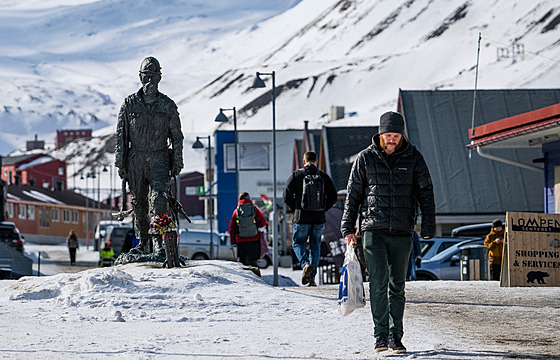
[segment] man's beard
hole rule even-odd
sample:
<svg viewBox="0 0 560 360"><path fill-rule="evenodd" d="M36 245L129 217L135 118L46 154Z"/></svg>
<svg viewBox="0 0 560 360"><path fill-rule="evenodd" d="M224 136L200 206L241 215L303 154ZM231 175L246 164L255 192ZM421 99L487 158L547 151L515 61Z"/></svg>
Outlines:
<svg viewBox="0 0 560 360"><path fill-rule="evenodd" d="M157 84L151 83L150 82L143 85L143 91L146 96L153 96L157 95L158 91L158 87Z"/></svg>
<svg viewBox="0 0 560 360"><path fill-rule="evenodd" d="M385 150L386 149L388 144L392 144L396 145L395 147L395 151L399 150L402 146L403 142L403 138L401 138L397 144L393 143L386 143L383 137L381 135L380 138L380 147Z"/></svg>

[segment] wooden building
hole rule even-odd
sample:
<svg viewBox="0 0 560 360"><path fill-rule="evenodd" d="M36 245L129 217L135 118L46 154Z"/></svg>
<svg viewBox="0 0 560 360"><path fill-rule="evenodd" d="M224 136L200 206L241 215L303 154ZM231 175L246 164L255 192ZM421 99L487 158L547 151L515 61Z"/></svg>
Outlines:
<svg viewBox="0 0 560 360"><path fill-rule="evenodd" d="M58 191L35 186L11 184L7 188L6 221L14 222L25 238L25 242L52 244L56 244L64 242L70 230L74 229L82 245L92 241L96 224L101 220L111 218L110 207L105 204L99 204L95 201L75 192L67 190Z"/></svg>

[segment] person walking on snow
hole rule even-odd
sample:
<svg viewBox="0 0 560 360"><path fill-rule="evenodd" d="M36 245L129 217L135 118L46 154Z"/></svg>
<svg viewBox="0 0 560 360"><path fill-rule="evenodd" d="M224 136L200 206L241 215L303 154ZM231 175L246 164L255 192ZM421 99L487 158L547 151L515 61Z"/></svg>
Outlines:
<svg viewBox="0 0 560 360"><path fill-rule="evenodd" d="M229 231L232 246L237 244L237 255L241 264L257 267L257 261L260 257L261 250L259 228L264 228L267 222L261 210L257 208L250 199L250 195L245 191L239 195L238 207L233 212Z"/></svg>
<svg viewBox="0 0 560 360"><path fill-rule="evenodd" d="M67 245L69 252L71 265L74 266L76 265L76 252L79 247L78 239L75 233L75 229L71 229L68 236L67 241Z"/></svg>
<svg viewBox="0 0 560 360"><path fill-rule="evenodd" d="M337 202L337 191L329 175L317 168L318 158L315 152L309 151L304 154L303 161L304 167L293 172L287 181L283 196L285 204L294 212L293 223L293 234L292 245L295 253L303 269L302 274L302 285L316 286L315 279L320 258L321 246L321 238L325 227L326 219L325 213ZM307 251L307 239L311 250Z"/></svg>
<svg viewBox="0 0 560 360"><path fill-rule="evenodd" d="M341 231L348 245L356 242L356 223L358 218L370 283L370 305L374 325L375 353L390 349L394 353L401 354L407 352L401 340L403 336L403 319L405 304L405 283L418 205L421 212L421 237L426 239L433 238L435 231L435 206L432 182L428 168L422 155L406 138L404 120L401 114L394 112L387 112L381 116L378 132L373 138L370 146L359 153L352 167L347 187L347 193L341 225Z"/></svg>

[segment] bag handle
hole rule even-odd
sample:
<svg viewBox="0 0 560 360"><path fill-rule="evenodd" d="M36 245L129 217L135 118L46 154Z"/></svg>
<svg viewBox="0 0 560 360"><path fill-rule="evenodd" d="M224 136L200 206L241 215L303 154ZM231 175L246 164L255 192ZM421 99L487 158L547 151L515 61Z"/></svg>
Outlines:
<svg viewBox="0 0 560 360"><path fill-rule="evenodd" d="M357 258L354 248L354 245L352 244L348 244L346 248L345 257L346 260L351 261L356 260Z"/></svg>

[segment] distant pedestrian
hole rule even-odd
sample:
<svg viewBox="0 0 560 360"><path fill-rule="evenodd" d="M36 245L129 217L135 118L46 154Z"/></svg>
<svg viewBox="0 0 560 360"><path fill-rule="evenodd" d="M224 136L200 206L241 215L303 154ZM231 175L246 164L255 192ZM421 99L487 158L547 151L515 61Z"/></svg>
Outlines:
<svg viewBox="0 0 560 360"><path fill-rule="evenodd" d="M99 264L100 267L109 267L113 265L114 261L114 252L112 248L109 244L108 242L103 242L103 247L100 251L100 255Z"/></svg>
<svg viewBox="0 0 560 360"><path fill-rule="evenodd" d="M325 213L337 202L337 191L329 175L317 168L318 158L315 152L309 151L304 154L303 163L304 167L293 172L287 181L283 196L285 204L294 211L292 247L303 269L302 274L302 285L316 286L315 279L320 258L321 246L321 238L325 227L326 219ZM307 242L309 238L309 253L307 249Z"/></svg>
<svg viewBox="0 0 560 360"><path fill-rule="evenodd" d="M501 268L503 252L504 242L504 229L502 221L499 219L495 219L492 223L491 231L486 237L484 243L485 246L489 247L489 254L490 280L500 280L501 272Z"/></svg>
<svg viewBox="0 0 560 360"><path fill-rule="evenodd" d="M387 112L381 116L378 134L374 135L371 145L358 154L353 164L347 186L347 193L341 225L341 231L348 245L356 242L356 223L358 218L370 283L370 303L376 341L374 347L375 352L390 350L394 353L405 353L406 349L402 343L405 300L405 285L407 268L412 245L412 236L417 218L418 205L421 213L421 237L427 239L435 235L435 205L432 181L425 161L422 155L406 138L404 120L401 114L394 112Z"/></svg>
<svg viewBox="0 0 560 360"><path fill-rule="evenodd" d="M257 267L257 262L260 258L261 249L259 229L266 227L266 220L261 210L257 208L250 199L250 195L245 191L239 195L238 207L233 212L230 224L230 236L231 244L237 246L237 255L241 264Z"/></svg>
<svg viewBox="0 0 560 360"><path fill-rule="evenodd" d="M79 246L78 239L75 233L75 229L71 229L68 236L67 241L67 245L69 252L71 265L74 266L76 265L76 251L78 250Z"/></svg>

